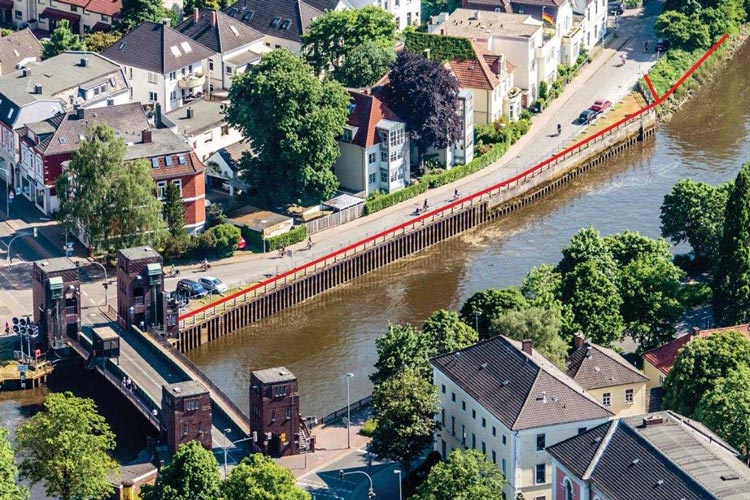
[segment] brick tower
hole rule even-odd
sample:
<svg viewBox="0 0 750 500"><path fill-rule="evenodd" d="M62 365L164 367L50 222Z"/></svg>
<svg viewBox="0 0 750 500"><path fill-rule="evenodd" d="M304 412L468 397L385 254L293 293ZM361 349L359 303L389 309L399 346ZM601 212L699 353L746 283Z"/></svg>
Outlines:
<svg viewBox="0 0 750 500"><path fill-rule="evenodd" d="M258 446L268 455L275 457L298 454L300 450L300 414L298 384L296 377L284 367L255 371L251 373L249 400L250 398L250 423L251 431L257 432Z"/></svg>
<svg viewBox="0 0 750 500"><path fill-rule="evenodd" d="M209 451L212 447L212 415L210 395L203 385L195 381L186 381L162 387L162 424L170 454L174 454L180 445L195 440L199 442Z"/></svg>
<svg viewBox="0 0 750 500"><path fill-rule="evenodd" d="M145 328L162 323L163 313L163 303L162 294L164 280L161 255L151 248L142 246L128 249L119 250L117 254L117 303L118 321L124 328L133 325Z"/></svg>
<svg viewBox="0 0 750 500"><path fill-rule="evenodd" d="M34 262L32 273L32 287L34 322L39 328L40 340L46 348L58 349L65 348L65 336L75 337L80 329L81 315L80 285L78 268L74 262L68 258L64 257Z"/></svg>

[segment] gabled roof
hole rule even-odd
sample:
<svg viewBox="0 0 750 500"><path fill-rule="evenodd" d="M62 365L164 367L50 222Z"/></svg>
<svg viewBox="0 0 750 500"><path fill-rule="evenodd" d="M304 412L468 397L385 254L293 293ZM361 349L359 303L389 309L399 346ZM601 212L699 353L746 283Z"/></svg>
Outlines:
<svg viewBox="0 0 750 500"><path fill-rule="evenodd" d="M181 137L170 130L171 129L151 129L151 138L149 142L138 141L133 144L129 144L125 156L125 160L147 159L150 163L152 177L156 180L168 179L196 174L206 169L203 164L193 151L192 147Z"/></svg>
<svg viewBox="0 0 750 500"><path fill-rule="evenodd" d="M197 63L214 55L213 51L176 30L163 24L150 22L143 22L101 53L122 65L135 67L155 73L164 75L189 65Z"/></svg>
<svg viewBox="0 0 750 500"><path fill-rule="evenodd" d="M376 133L377 124L384 120L396 122L400 121L397 115L392 111L378 98L370 94L363 91L349 90L352 101L350 105L350 113L346 124L357 129L352 139L352 143L361 147L366 148L381 142Z"/></svg>
<svg viewBox="0 0 750 500"><path fill-rule="evenodd" d="M706 338L716 333L735 331L743 334L746 338L750 339L750 324L744 324L735 326L695 331L677 338L670 342L659 347L646 352L641 356L652 365L666 375L672 367L681 348L697 336L701 338Z"/></svg>
<svg viewBox="0 0 750 500"><path fill-rule="evenodd" d="M225 13L264 34L296 42L302 42L302 37L312 20L320 16L327 10L335 10L340 0L239 0L223 10Z"/></svg>
<svg viewBox="0 0 750 500"><path fill-rule="evenodd" d="M496 417L509 429L517 430L611 417L612 413L585 392L583 388L534 350L531 355L524 353L519 342L500 336L476 344L463 350L433 358L431 362L436 369L443 373Z"/></svg>
<svg viewBox="0 0 750 500"><path fill-rule="evenodd" d="M5 75L14 71L17 64L22 61L34 57L37 61L41 60L43 49L42 45L29 29L25 28L9 35L0 38L0 74Z"/></svg>
<svg viewBox="0 0 750 500"><path fill-rule="evenodd" d="M461 88L481 89L491 91L495 89L500 83L496 73L493 72L484 55L479 55L476 44L469 42L474 50L474 58L470 59L454 59L448 62L449 68L458 80Z"/></svg>
<svg viewBox="0 0 750 500"><path fill-rule="evenodd" d="M643 416L626 418L597 427L546 449L554 459L579 478L589 481L594 490L602 493L610 500L638 500L642 499L679 500L745 500L750 489L750 471L738 458L738 453L705 427L672 412L660 412Z"/></svg>
<svg viewBox="0 0 750 500"><path fill-rule="evenodd" d="M210 9L199 10L196 21L195 13L186 16L184 20L175 28L180 32L217 53L224 53L234 50L263 38L263 34L243 23L229 16L223 12Z"/></svg>
<svg viewBox="0 0 750 500"><path fill-rule="evenodd" d="M112 17L118 16L122 8L122 0L90 0L85 7L86 11L106 15Z"/></svg>
<svg viewBox="0 0 750 500"><path fill-rule="evenodd" d="M617 353L607 348L593 344L586 344L574 349L567 357L568 375L587 390L629 384L644 383L649 379Z"/></svg>

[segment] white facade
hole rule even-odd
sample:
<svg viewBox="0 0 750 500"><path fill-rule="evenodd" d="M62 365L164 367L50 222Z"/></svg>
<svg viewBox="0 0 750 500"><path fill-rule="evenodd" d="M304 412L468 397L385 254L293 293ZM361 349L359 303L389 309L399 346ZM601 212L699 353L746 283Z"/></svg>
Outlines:
<svg viewBox="0 0 750 500"><path fill-rule="evenodd" d="M421 22L421 0L349 0L349 4L354 8L361 8L370 5L378 6L393 15L397 23L398 30L401 31L410 26L418 26Z"/></svg>
<svg viewBox="0 0 750 500"><path fill-rule="evenodd" d="M166 74L161 74L130 66L122 65L131 88L131 100L151 104L160 103L164 112L169 112L187 104L185 98L192 93L208 91L208 83L210 79L208 58ZM189 80L199 85L191 89L187 88L180 88L180 83Z"/></svg>
<svg viewBox="0 0 750 500"><path fill-rule="evenodd" d="M583 32L582 45L589 50L602 41L607 32L607 5L606 0L593 0L587 4L585 0L577 0L578 5L583 4L581 11L585 17L582 22Z"/></svg>

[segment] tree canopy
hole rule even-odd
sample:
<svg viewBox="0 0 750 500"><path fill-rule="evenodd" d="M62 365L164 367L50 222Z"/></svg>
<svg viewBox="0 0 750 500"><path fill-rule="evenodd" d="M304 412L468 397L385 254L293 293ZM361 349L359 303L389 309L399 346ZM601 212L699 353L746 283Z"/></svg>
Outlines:
<svg viewBox="0 0 750 500"><path fill-rule="evenodd" d="M298 486L294 475L287 469L278 465L269 457L259 454L253 454L243 459L231 472L222 485L222 492L226 500L307 500L311 498L310 494Z"/></svg>
<svg viewBox="0 0 750 500"><path fill-rule="evenodd" d="M87 33L84 38L86 49L95 52L100 52L111 46L121 38L122 34L116 31L104 32L106 31L96 31Z"/></svg>
<svg viewBox="0 0 750 500"><path fill-rule="evenodd" d="M455 351L468 347L478 341L478 335L476 331L465 323L461 321L457 313L442 309L432 313L425 321L422 327L422 335L427 337L426 341L431 346L430 351L430 357Z"/></svg>
<svg viewBox="0 0 750 500"><path fill-rule="evenodd" d="M78 34L74 34L71 30L70 24L68 20L62 19L56 25L50 36L50 40L44 43L43 55L43 59L47 59L53 57L66 51L75 50L86 50L86 45Z"/></svg>
<svg viewBox="0 0 750 500"><path fill-rule="evenodd" d="M387 47L375 41L368 40L350 50L341 64L333 71L332 76L346 87L361 88L371 86L386 74L396 57L393 47Z"/></svg>
<svg viewBox="0 0 750 500"><path fill-rule="evenodd" d="M488 289L475 292L463 305L460 311L460 317L466 324L478 326L478 332L480 339L485 339L489 337L489 328L492 321L498 315L507 310L521 310L527 307L528 303L519 289L514 287L502 289Z"/></svg>
<svg viewBox="0 0 750 500"><path fill-rule="evenodd" d="M257 190L263 203L277 205L293 202L302 204L317 203L332 196L338 187L338 182L331 168L339 154L337 139L341 134L348 116L349 95L339 83L328 79L322 80L315 76L308 65L286 49L278 49L264 55L259 63L246 72L235 76L230 92L230 102L226 114L227 123L237 127L252 145L255 155L244 155L241 162L242 173Z"/></svg>
<svg viewBox="0 0 750 500"><path fill-rule="evenodd" d="M164 7L161 0L123 0L118 25L118 29L127 32L142 23L148 21L158 23L162 23L165 18L170 19L174 16L169 10Z"/></svg>
<svg viewBox="0 0 750 500"><path fill-rule="evenodd" d="M213 454L195 440L180 446L172 458L172 462L162 468L154 485L150 487L144 487L141 493L142 500L216 500L221 498L221 487L219 465Z"/></svg>
<svg viewBox="0 0 750 500"><path fill-rule="evenodd" d="M728 373L726 377L716 380L715 385L704 394L697 406L695 413L695 417L715 432L732 446L745 453L750 445L750 427L748 423L750 416L750 367L742 365Z"/></svg>
<svg viewBox="0 0 750 500"><path fill-rule="evenodd" d="M532 306L522 310L506 310L493 319L490 329L490 336L503 335L519 341L527 339L532 340L534 348L538 350L541 354L560 368L566 371L566 362L568 345L560 335L560 329L562 322L560 310L556 308L548 309L540 307Z"/></svg>
<svg viewBox="0 0 750 500"><path fill-rule="evenodd" d="M0 427L0 500L27 500L29 496L27 488L18 485L16 481L17 480L18 470L15 463L13 450L10 443L7 438L8 433L6 428Z"/></svg>
<svg viewBox="0 0 750 500"><path fill-rule="evenodd" d="M409 324L399 325L389 324L387 333L375 340L378 359L375 365L375 372L370 375L370 379L376 386L394 377L405 369L410 369L427 380L431 380L431 373L428 361L431 349L427 336L423 335L416 329Z"/></svg>
<svg viewBox="0 0 750 500"><path fill-rule="evenodd" d="M473 449L463 450L458 449L450 453L447 461L438 463L431 469L426 481L420 485L414 498L416 500L496 500L502 498L505 481L502 473L497 465L489 460L485 454Z"/></svg>
<svg viewBox="0 0 750 500"><path fill-rule="evenodd" d="M713 387L719 379L724 378L732 371L742 366L750 366L750 342L740 333L731 331L716 333L707 338L696 338L680 349L677 357L664 382L664 393L663 407L692 418L695 414L695 410L702 397Z"/></svg>
<svg viewBox="0 0 750 500"><path fill-rule="evenodd" d="M398 55L389 75L389 83L383 87L382 97L391 110L405 121L407 130L413 143L416 147L420 163L427 149L431 147L441 149L447 147L461 136L461 120L457 112L459 101L459 81L439 61L426 59L423 55L402 51Z"/></svg>
<svg viewBox="0 0 750 500"><path fill-rule="evenodd" d="M171 235L175 237L184 233L185 217L185 209L179 187L173 183L168 183L163 200L163 211L162 209L163 218Z"/></svg>
<svg viewBox="0 0 750 500"><path fill-rule="evenodd" d="M108 498L112 491L110 479L118 470L117 464L108 454L115 448L115 436L104 418L98 414L94 402L89 399L75 397L70 392L49 394L45 399L43 410L32 417L18 429L17 446L23 459L20 465L21 477L29 479L33 483L44 482L47 495L61 498L62 500L85 499L95 500Z"/></svg>

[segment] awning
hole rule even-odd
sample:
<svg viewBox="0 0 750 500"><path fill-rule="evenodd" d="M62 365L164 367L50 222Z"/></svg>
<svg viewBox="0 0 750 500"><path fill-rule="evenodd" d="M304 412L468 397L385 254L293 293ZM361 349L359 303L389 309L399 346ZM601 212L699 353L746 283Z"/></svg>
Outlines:
<svg viewBox="0 0 750 500"><path fill-rule="evenodd" d="M41 17L53 19L58 20L67 20L72 23L76 23L80 22L81 16L77 14L71 12L67 12L52 8L47 7L42 13Z"/></svg>
<svg viewBox="0 0 750 500"><path fill-rule="evenodd" d="M150 276L161 275L162 271L162 266L158 263L151 263L147 264L147 275Z"/></svg>
<svg viewBox="0 0 750 500"><path fill-rule="evenodd" d="M99 22L95 23L93 27L91 28L90 32L109 32L112 28L110 24L99 21ZM2 0L0 0L1 3Z"/></svg>

